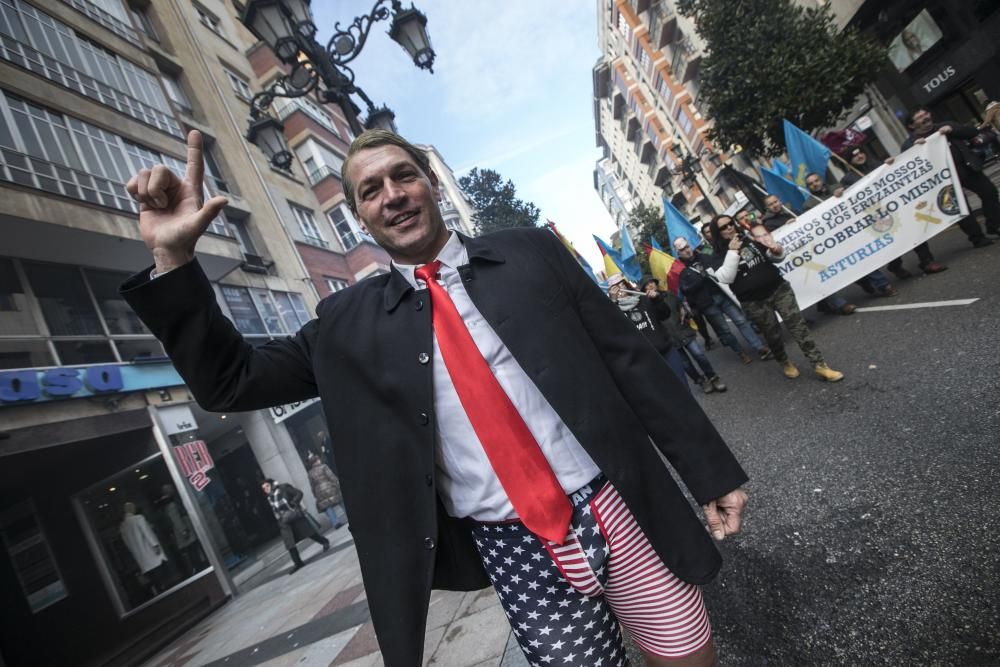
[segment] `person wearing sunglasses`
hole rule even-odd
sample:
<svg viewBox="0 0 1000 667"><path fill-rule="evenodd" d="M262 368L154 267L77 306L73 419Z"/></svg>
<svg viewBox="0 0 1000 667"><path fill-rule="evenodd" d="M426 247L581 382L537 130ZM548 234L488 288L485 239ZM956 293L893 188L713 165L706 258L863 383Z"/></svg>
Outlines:
<svg viewBox="0 0 1000 667"><path fill-rule="evenodd" d="M761 233L755 238L744 234L729 215L717 215L710 221L716 256L725 258L713 274L719 281L730 285L734 294L742 304L744 312L753 320L764 335L774 359L781 363L784 375L791 380L800 376L799 371L786 352L779 323L775 313L779 314L789 332L820 378L830 382L843 380L844 374L830 368L816 344L799 308L792 287L782 276L775 264L785 256L784 248L766 233Z"/></svg>

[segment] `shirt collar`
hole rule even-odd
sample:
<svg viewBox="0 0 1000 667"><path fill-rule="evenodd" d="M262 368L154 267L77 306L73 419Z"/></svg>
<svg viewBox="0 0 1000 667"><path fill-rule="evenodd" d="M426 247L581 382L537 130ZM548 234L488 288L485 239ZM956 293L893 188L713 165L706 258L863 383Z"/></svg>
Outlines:
<svg viewBox="0 0 1000 667"><path fill-rule="evenodd" d="M435 258L442 263L442 268L449 268L455 270L459 267L469 263L469 257L468 252L458 235L452 230L446 243ZM412 265L400 264L393 261L392 265L409 284L415 289L421 288L414 274L416 269L422 265Z"/></svg>

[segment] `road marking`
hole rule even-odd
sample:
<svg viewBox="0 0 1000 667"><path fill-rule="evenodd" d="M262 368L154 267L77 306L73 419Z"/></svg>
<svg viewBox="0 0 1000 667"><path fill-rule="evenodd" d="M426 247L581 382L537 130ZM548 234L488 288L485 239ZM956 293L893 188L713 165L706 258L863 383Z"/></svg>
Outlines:
<svg viewBox="0 0 1000 667"><path fill-rule="evenodd" d="M857 308L855 312L893 311L898 310L958 306L964 306L969 305L979 300L979 298L974 298L970 299L964 299L904 304L880 306L862 307Z"/></svg>

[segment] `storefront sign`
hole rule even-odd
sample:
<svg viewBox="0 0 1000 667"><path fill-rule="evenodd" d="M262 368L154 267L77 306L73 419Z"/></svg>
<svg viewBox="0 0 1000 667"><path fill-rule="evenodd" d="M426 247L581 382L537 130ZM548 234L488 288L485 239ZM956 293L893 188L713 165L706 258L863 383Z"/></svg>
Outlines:
<svg viewBox="0 0 1000 667"><path fill-rule="evenodd" d="M919 74L913 78L912 92L919 103L927 103L953 90L977 70L995 53L996 46L991 39L980 30L960 47L940 58Z"/></svg>
<svg viewBox="0 0 1000 667"><path fill-rule="evenodd" d="M198 429L198 425L190 407L186 405L179 405L159 408L158 413L165 435L173 435Z"/></svg>
<svg viewBox="0 0 1000 667"><path fill-rule="evenodd" d="M308 400L272 407L270 409L271 415L275 423L280 423L289 417L317 402L320 398L313 398Z"/></svg>
<svg viewBox="0 0 1000 667"><path fill-rule="evenodd" d="M207 471L213 468L214 464L205 442L201 440L197 440L173 447L173 451L181 472L189 481L196 491L200 491L212 481L207 475Z"/></svg>
<svg viewBox="0 0 1000 667"><path fill-rule="evenodd" d="M845 287L944 230L968 213L966 201L954 172L954 166L946 137L934 133L925 143L916 145L897 157L892 165L882 165L845 191L841 197L832 197L772 233L774 240L783 245L786 254L777 266L794 290L799 306L804 308Z"/></svg>
<svg viewBox="0 0 1000 667"><path fill-rule="evenodd" d="M5 405L87 397L122 392L127 392L181 385L185 383L170 363L151 364L113 364L85 367L65 367L41 369L27 369L0 372L0 406Z"/></svg>

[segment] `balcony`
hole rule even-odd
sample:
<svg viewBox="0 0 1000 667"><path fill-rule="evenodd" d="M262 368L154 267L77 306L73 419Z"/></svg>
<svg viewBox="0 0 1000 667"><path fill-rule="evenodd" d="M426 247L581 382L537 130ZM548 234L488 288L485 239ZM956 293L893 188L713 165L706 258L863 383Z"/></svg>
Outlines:
<svg viewBox="0 0 1000 667"><path fill-rule="evenodd" d="M701 54L691 42L689 37L685 37L675 45L674 50L673 68L674 79L682 83L686 83L695 77L699 71L701 59Z"/></svg>
<svg viewBox="0 0 1000 667"><path fill-rule="evenodd" d="M623 116L624 111L627 107L626 101L623 95L619 92L615 92L612 101L612 115L615 120L621 120Z"/></svg>
<svg viewBox="0 0 1000 667"><path fill-rule="evenodd" d="M606 98L610 95L611 87L610 67L608 63L602 60L593 69L592 76L593 82L594 96L597 100Z"/></svg>
<svg viewBox="0 0 1000 667"><path fill-rule="evenodd" d="M308 178L310 185L314 186L326 178L331 177L341 180L341 174L339 171L328 165L321 165L309 173Z"/></svg>
<svg viewBox="0 0 1000 667"><path fill-rule="evenodd" d="M649 35L650 42L654 49L661 49L677 37L677 15L670 6L662 0L657 0L650 8L648 21Z"/></svg>
<svg viewBox="0 0 1000 667"><path fill-rule="evenodd" d="M303 240L306 244L325 249L329 249L330 247L329 243L321 238L309 236L303 236Z"/></svg>
<svg viewBox="0 0 1000 667"><path fill-rule="evenodd" d="M631 141L635 138L641 127L638 119L633 116L629 118L627 125L624 131L626 140Z"/></svg>
<svg viewBox="0 0 1000 667"><path fill-rule="evenodd" d="M643 145L640 154L640 163L650 165L654 164L656 153L656 149L652 142L646 141Z"/></svg>

